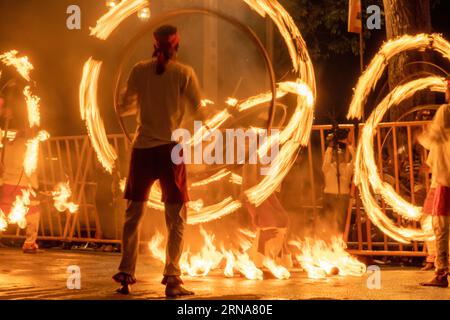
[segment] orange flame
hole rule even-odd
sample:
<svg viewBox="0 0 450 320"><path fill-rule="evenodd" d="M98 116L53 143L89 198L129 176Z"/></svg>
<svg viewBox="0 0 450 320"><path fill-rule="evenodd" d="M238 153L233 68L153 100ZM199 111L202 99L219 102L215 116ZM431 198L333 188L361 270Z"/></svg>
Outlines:
<svg viewBox="0 0 450 320"><path fill-rule="evenodd" d="M25 156L23 164L25 174L29 177L34 174L37 169L38 161L39 143L46 140L51 136L45 131L39 131L36 137L28 140L26 144L26 149Z"/></svg>
<svg viewBox="0 0 450 320"><path fill-rule="evenodd" d="M11 211L8 216L8 221L12 224L16 224L22 229L26 228L27 223L26 216L29 210L30 202L30 196L37 196L31 188L27 190L22 190L22 195L15 196L17 197L13 204Z"/></svg>
<svg viewBox="0 0 450 320"><path fill-rule="evenodd" d="M1 55L0 56L0 61L2 61L5 65L10 66L14 66L18 72L25 80L29 82L31 80L30 76L30 72L34 69L33 65L30 63L28 57L24 56L22 57L18 57L18 51L16 50L12 50L10 51L5 53Z"/></svg>
<svg viewBox="0 0 450 320"><path fill-rule="evenodd" d="M40 126L40 113L39 106L40 98L34 95L32 95L31 90L29 86L26 86L23 92L26 102L28 113L28 119L30 128L34 127L35 126Z"/></svg>
<svg viewBox="0 0 450 320"><path fill-rule="evenodd" d="M278 279L283 280L289 279L291 274L290 273L284 266L278 264L272 259L268 257L265 257L263 261L263 265Z"/></svg>
<svg viewBox="0 0 450 320"><path fill-rule="evenodd" d="M65 212L67 209L70 213L74 213L78 211L79 207L79 205L68 201L72 194L72 192L68 182L64 183L59 183L56 187L54 191L52 193L55 208L60 212Z"/></svg>
<svg viewBox="0 0 450 320"><path fill-rule="evenodd" d="M8 225L8 222L6 217L3 211L0 208L0 231L5 231Z"/></svg>
<svg viewBox="0 0 450 320"><path fill-rule="evenodd" d="M362 276L366 271L366 266L348 253L346 251L346 243L339 237L333 237L331 240L331 244L329 244L323 240L315 240L307 237L304 242L296 241L290 241L290 244L296 247L300 250L300 254L297 255L297 259L307 273L309 278L314 279L321 279L330 275L351 276Z"/></svg>

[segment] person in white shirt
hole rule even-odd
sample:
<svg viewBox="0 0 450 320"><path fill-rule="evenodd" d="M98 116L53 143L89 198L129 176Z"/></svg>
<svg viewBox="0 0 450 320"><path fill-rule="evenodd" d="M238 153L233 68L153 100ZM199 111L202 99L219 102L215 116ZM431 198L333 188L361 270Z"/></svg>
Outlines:
<svg viewBox="0 0 450 320"><path fill-rule="evenodd" d="M326 150L323 162L322 169L324 176L323 205L322 217L330 221L334 226L337 232L344 233L346 214L350 198L351 185L351 181L354 169L354 151L353 147L347 138L339 141L337 147L332 140ZM346 150L348 150L351 160L346 159ZM339 172L337 170L339 162Z"/></svg>

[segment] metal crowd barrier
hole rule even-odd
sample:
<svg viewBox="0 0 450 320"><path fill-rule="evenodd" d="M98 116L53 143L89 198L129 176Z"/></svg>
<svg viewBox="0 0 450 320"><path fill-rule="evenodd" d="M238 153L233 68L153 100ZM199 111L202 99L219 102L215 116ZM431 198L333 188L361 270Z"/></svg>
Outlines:
<svg viewBox="0 0 450 320"><path fill-rule="evenodd" d="M110 142L115 148L119 157L117 170L112 177L104 172L98 161L87 136L53 137L41 144L39 172L40 187L43 195L51 192L57 183L69 181L73 194L72 199L81 206L76 214L56 212L51 197L41 196L41 216L39 240L46 241L112 243L120 243L123 218L124 202L118 189L119 180L126 175L129 158L129 145L124 135L115 134L108 137ZM421 128L427 123L421 120L411 122L383 123L378 126L375 141L375 155L379 169L401 195L413 203L421 205L430 183L427 175L420 172L418 166L426 160L426 151L415 143L414 138L416 130ZM326 148L326 135L332 129L332 125L314 125L310 143L300 154L287 180L283 183L282 198L294 199L295 207L287 209L295 215L307 215L316 216L322 208L322 199L323 181L321 167ZM410 245L400 244L380 232L367 218L358 195L358 189L352 185L352 196L347 210L344 237L350 252L361 255L404 256L424 256L426 248L423 243L414 242ZM11 226L0 237L7 238L24 238L24 230ZM405 225L410 222L404 221L380 200L384 212L400 224ZM339 127L349 130L349 135L355 140L355 126L346 124ZM359 125L360 133L363 125Z"/></svg>

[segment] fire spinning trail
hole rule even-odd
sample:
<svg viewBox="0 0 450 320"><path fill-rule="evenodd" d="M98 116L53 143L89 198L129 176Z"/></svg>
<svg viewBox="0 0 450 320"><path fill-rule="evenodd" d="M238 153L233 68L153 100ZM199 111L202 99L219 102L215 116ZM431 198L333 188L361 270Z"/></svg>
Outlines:
<svg viewBox="0 0 450 320"><path fill-rule="evenodd" d="M211 130L224 128L238 120L236 115L251 110L256 110L265 103L271 102L270 114L268 128L272 127L276 100L290 94L298 96L294 112L279 135L280 150L274 161L273 172L265 177L259 184L245 191L247 200L258 206L274 192L283 180L296 160L298 150L308 144L311 132L316 94L314 70L304 41L292 18L276 0L243 0L249 7L263 17L270 17L278 29L287 46L296 80L275 84L273 67L265 49L253 31L232 17L206 9L185 9L169 12L152 19L125 48L117 74L115 98L117 104L122 75L122 68L139 39L167 19L192 14L208 14L227 21L248 35L260 50L266 62L272 86L270 91L240 101L232 97L226 102L228 106L207 120L206 124ZM214 236L201 229L204 245L198 254L190 254L189 249L183 254L182 263L183 273L193 276L205 276L212 270L222 265L225 276L232 277L236 271L250 279L262 279L262 270L258 269L247 253L250 247L248 237L252 237L251 232L246 231L240 237L239 250L221 248L217 249L214 244ZM97 94L102 62L92 57L85 62L80 89L80 111L99 161L107 172L112 173L117 159L117 152L108 141L106 131L98 109ZM335 239L332 246L328 246L324 243L316 246L309 243L292 242L299 250L298 260L304 261L308 275L312 278L323 278L334 269L342 275L363 275L366 267L345 253L345 244ZM90 30L92 36L105 41L122 22L139 10L148 5L147 0L123 0L97 21L97 25ZM234 212L242 206L241 201L229 196L215 204L204 207L202 198L188 203L188 224L202 224L225 216ZM190 185L191 189L227 178L229 183L242 184L242 178L224 167L203 180L194 182ZM263 264L277 279L286 279L290 277L290 271L265 256ZM160 246L164 240L161 234L157 233L149 244L152 255L163 262L165 254ZM162 211L164 207L160 200L162 191L156 183L151 190L148 203L149 207ZM201 142L207 131L203 128L195 133L189 144L193 146ZM259 155L264 155L271 147L273 140L269 139L258 150ZM130 139L119 116L120 122L126 136ZM215 102L204 100L204 107ZM321 261L316 260L318 256L323 256ZM327 254L320 255L318 250ZM349 267L353 272L345 270Z"/></svg>
<svg viewBox="0 0 450 320"><path fill-rule="evenodd" d="M0 60L4 65L14 67L18 73L27 83L23 91L23 95L26 103L29 128L32 129L39 128L41 123L40 110L40 98L32 93L33 82L30 73L34 68L27 56L19 56L18 50L12 50L0 55ZM0 231L6 230L8 224L15 224L22 229L26 228L27 223L26 218L31 203L30 196L36 197L36 194L30 186L28 190L24 190L21 196L17 196L11 208L11 212L7 215L0 209ZM23 173L29 177L35 173L37 169L40 143L47 140L50 136L46 130L41 130L37 132L35 137L28 140L26 146L25 156L23 164ZM59 185L54 193L54 204L58 211L63 212L68 210L72 213L78 211L78 205L66 202L71 196L71 191L68 183ZM8 135L6 127L3 134Z"/></svg>
<svg viewBox="0 0 450 320"><path fill-rule="evenodd" d="M259 205L272 194L282 181L295 161L298 149L308 143L312 125L316 90L315 85L314 70L303 39L293 20L285 10L277 1L271 0L260 1L244 0L250 7L264 17L268 15L274 21L286 43L293 65L293 69L298 77L296 81L280 83L272 93L265 93L242 101L238 101L234 106L237 112L251 109L270 101L288 94L294 94L298 96L296 109L292 117L280 135L281 150L275 160L275 170L274 174L269 175L259 184L245 192L250 202ZM97 88L102 62L91 58L85 64L80 89L80 109L83 121L85 120L88 132L99 161L108 172L112 173L117 157L116 152L108 141L103 122L99 114L97 99ZM96 27L91 30L91 35L101 40L107 40L113 31L127 18L148 4L146 0L124 0L98 20ZM226 197L221 202L205 207L199 204L204 202L199 200L193 205L189 205L188 224L198 224L217 219L234 212L242 206L241 202L230 197ZM170 17L188 14L212 14L231 22L236 22L233 18L204 9L186 9L168 13L157 20L153 19L146 28L146 30ZM225 109L205 122L212 129L220 129L233 120L233 115ZM152 188L148 206L162 211L163 207L159 197L161 192L156 185ZM193 144L198 143L203 135L207 134L206 130L200 130L191 142ZM257 151L261 154L270 148L271 139L267 144L263 146ZM248 30L248 28L239 24L241 30ZM130 48L135 44L131 43Z"/></svg>
<svg viewBox="0 0 450 320"><path fill-rule="evenodd" d="M382 180L378 172L373 153L373 139L377 125L381 122L384 115L391 107L395 107L404 100L412 96L418 91L427 89L432 91L445 92L446 85L444 79L436 76L417 79L398 86L390 93L384 99L371 114L364 127L359 145L357 149L355 165L355 184L359 186L362 200L366 211L371 221L387 235L393 239L402 243L406 243L431 239L434 235L418 229L399 227L383 213L372 192L381 196L392 209L406 219L418 221L422 214L421 208L411 204L396 193L392 186ZM358 81L348 114L348 118L356 118L361 119L367 97L374 88L385 70L391 58L403 51L431 49L439 53L446 59L450 61L450 43L437 34L421 34L414 36L405 36L385 43Z"/></svg>

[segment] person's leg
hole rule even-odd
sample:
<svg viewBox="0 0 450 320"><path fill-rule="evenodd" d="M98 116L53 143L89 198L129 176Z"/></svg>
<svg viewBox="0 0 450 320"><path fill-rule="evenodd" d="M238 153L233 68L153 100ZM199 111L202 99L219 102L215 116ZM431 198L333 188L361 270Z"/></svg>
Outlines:
<svg viewBox="0 0 450 320"><path fill-rule="evenodd" d="M436 258L436 249L435 240L431 241L425 241L425 243L427 250L427 256L425 262L425 266L420 270L424 271L433 270L434 268L434 262ZM428 215L426 215L422 218L421 223L421 227L423 231L428 232L433 232L432 220L432 216Z"/></svg>
<svg viewBox="0 0 450 320"><path fill-rule="evenodd" d="M183 249L184 239L183 240L184 230L184 226L186 219L186 208L183 203L177 204L173 204L165 203L165 215L167 230L166 260L164 271L164 276L167 277L172 276L177 277L181 276L181 272L179 263Z"/></svg>
<svg viewBox="0 0 450 320"><path fill-rule="evenodd" d="M128 201L128 207L127 205L125 220L123 229L122 244L122 257L121 262L119 267L119 271L130 275L134 278L135 273L137 257L138 256L139 244L140 223L141 223L144 212L144 208L145 202Z"/></svg>
<svg viewBox="0 0 450 320"><path fill-rule="evenodd" d="M39 226L40 218L40 213L37 209L36 211L28 213L26 217L27 222L26 233L26 238L22 248L24 253L36 253L40 250L38 250L38 246L36 242L38 235Z"/></svg>
<svg viewBox="0 0 450 320"><path fill-rule="evenodd" d="M339 200L336 212L336 220L337 230L341 236L342 234L343 236L345 229L345 225L347 216L347 212L350 201L350 196L348 195L341 195L340 197L339 195Z"/></svg>
<svg viewBox="0 0 450 320"><path fill-rule="evenodd" d="M425 266L420 270L425 271L426 271L434 269L434 263L436 259L436 248L435 241L427 241L425 242L427 249L427 256L425 262Z"/></svg>
<svg viewBox="0 0 450 320"><path fill-rule="evenodd" d="M436 266L436 272L443 272L447 273L449 264L448 260L449 258L449 221L450 223L449 217L445 216L433 216L433 229L435 234L436 240L435 242L436 246L436 258L435 262Z"/></svg>
<svg viewBox="0 0 450 320"><path fill-rule="evenodd" d="M434 199L436 188L432 186L429 190L423 203L423 207L422 212L423 210L424 215L421 220L421 229L427 233L433 233L432 217L433 211ZM421 270L424 271L433 270L435 266L434 267L434 263L436 256L436 249L435 240L431 241L427 241L425 242L427 249L427 255L425 265Z"/></svg>
<svg viewBox="0 0 450 320"><path fill-rule="evenodd" d="M171 152L174 145L168 145L162 148L158 156L158 165L159 176L162 192L162 200L165 204L165 215L167 230L166 261L163 277L162 284L166 285L166 296L173 297L193 294L193 292L187 290L182 287L181 272L179 264L183 249L184 226L187 220L187 213L185 203L189 202L185 167L184 163L178 165L173 163L171 157Z"/></svg>
<svg viewBox="0 0 450 320"><path fill-rule="evenodd" d="M142 218L144 213L146 200L148 199L149 191L155 180L153 171L155 167L154 162L154 149L133 149L131 156L130 166L125 193L125 197L128 201L123 229L122 240L122 259L119 268L119 273L113 276L114 281L121 283L125 287L136 282L134 275L135 275L136 264L139 247L139 231ZM128 289L121 292L127 293Z"/></svg>
<svg viewBox="0 0 450 320"><path fill-rule="evenodd" d="M447 281L449 262L448 260L449 256L449 234L450 218L447 216L433 216L432 219L433 224L433 228L436 239L435 243L436 245L436 251L435 268L436 266L435 276L430 282L422 283L422 285L427 286L444 287L448 287L448 279Z"/></svg>

